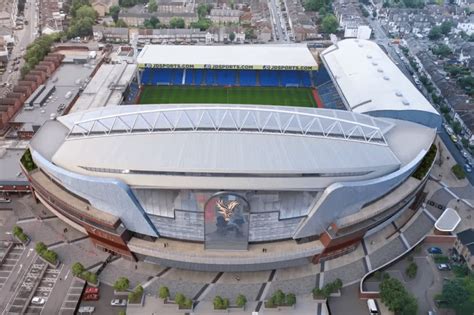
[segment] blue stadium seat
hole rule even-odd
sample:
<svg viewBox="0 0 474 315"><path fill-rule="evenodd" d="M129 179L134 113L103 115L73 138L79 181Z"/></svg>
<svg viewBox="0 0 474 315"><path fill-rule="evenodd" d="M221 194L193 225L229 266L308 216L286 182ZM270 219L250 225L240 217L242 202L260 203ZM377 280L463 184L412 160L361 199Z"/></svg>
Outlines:
<svg viewBox="0 0 474 315"><path fill-rule="evenodd" d="M310 87L312 86L311 81L310 73L305 71L303 73L303 70L300 74L302 86L306 87Z"/></svg>
<svg viewBox="0 0 474 315"><path fill-rule="evenodd" d="M173 69L155 69L154 72L153 80L153 84L160 85L169 85L172 81Z"/></svg>
<svg viewBox="0 0 474 315"><path fill-rule="evenodd" d="M142 84L150 84L151 82L151 80L152 70L148 68L145 68L142 75Z"/></svg>
<svg viewBox="0 0 474 315"><path fill-rule="evenodd" d="M192 85L194 81L194 77L195 71L194 69L186 69L185 85Z"/></svg>
<svg viewBox="0 0 474 315"><path fill-rule="evenodd" d="M333 81L327 81L327 82L317 88L318 92L319 95L322 101L325 108L338 109L344 110L346 109L342 100L336 88L332 82Z"/></svg>
<svg viewBox="0 0 474 315"><path fill-rule="evenodd" d="M325 68L326 67L321 66L318 71L315 71L313 76L314 78L314 82L315 86L319 86L331 80L329 74Z"/></svg>
<svg viewBox="0 0 474 315"><path fill-rule="evenodd" d="M217 75L217 84L220 85L227 85L225 86L231 85L235 85L236 83L236 71L234 70L218 70L216 71Z"/></svg>
<svg viewBox="0 0 474 315"><path fill-rule="evenodd" d="M298 86L300 85L300 81L298 71L280 71L281 79L281 84L284 86Z"/></svg>
<svg viewBox="0 0 474 315"><path fill-rule="evenodd" d="M256 86L257 84L257 72L254 70L242 70L239 72L240 86Z"/></svg>
<svg viewBox="0 0 474 315"><path fill-rule="evenodd" d="M175 85L181 85L182 83L184 71L183 69L174 69L173 72L173 78L172 83Z"/></svg>
<svg viewBox="0 0 474 315"><path fill-rule="evenodd" d="M279 86L279 78L278 73L277 71L263 70L259 72L260 81L260 85L263 86Z"/></svg>
<svg viewBox="0 0 474 315"><path fill-rule="evenodd" d="M208 85L213 85L217 83L216 72L215 70L205 70L205 83Z"/></svg>
<svg viewBox="0 0 474 315"><path fill-rule="evenodd" d="M203 75L203 70L199 69L195 69L194 72L194 83L195 85L199 85L203 84L203 79L204 73Z"/></svg>

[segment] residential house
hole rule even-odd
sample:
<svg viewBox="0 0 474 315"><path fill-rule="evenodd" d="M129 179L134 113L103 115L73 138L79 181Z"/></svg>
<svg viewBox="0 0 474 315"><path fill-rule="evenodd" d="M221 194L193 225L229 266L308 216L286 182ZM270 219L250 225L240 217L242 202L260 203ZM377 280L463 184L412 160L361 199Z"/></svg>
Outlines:
<svg viewBox="0 0 474 315"><path fill-rule="evenodd" d="M463 257L468 267L472 271L474 271L474 229L471 228L456 234L456 240L454 244L454 248L458 251L459 255Z"/></svg>
<svg viewBox="0 0 474 315"><path fill-rule="evenodd" d="M219 8L214 9L211 9L209 16L210 20L214 23L238 23L240 19L240 16L244 13L240 10L238 10L227 8Z"/></svg>
<svg viewBox="0 0 474 315"><path fill-rule="evenodd" d="M109 13L110 8L115 5L117 5L119 4L118 0L92 0L91 3L91 5L98 14L101 18L102 17Z"/></svg>

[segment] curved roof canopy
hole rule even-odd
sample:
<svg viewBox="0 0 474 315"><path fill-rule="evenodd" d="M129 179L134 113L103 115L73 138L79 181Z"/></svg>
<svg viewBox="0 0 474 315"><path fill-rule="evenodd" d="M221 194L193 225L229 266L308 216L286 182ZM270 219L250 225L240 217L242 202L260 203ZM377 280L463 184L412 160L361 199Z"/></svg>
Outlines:
<svg viewBox="0 0 474 315"><path fill-rule="evenodd" d="M321 57L333 79L343 96L344 101L352 111L359 113L368 113L394 111L399 111L397 118L421 122L426 125L436 126L441 120L438 113L429 102L404 74L400 70L380 47L372 41L357 39L345 39L323 51ZM413 117L417 111L419 115L426 115L426 117ZM400 112L410 113L404 116Z"/></svg>

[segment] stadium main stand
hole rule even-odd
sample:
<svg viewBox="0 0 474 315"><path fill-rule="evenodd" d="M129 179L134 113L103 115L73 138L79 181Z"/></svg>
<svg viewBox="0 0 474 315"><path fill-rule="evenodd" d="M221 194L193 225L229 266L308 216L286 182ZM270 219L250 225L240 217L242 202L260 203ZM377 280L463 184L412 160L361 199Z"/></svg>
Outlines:
<svg viewBox="0 0 474 315"><path fill-rule="evenodd" d="M312 87L313 85L310 72L309 71L253 70L221 70L199 69L155 69L145 68L142 74L142 83L146 85L187 85L228 86L253 86L276 87ZM314 76L318 76L317 72Z"/></svg>

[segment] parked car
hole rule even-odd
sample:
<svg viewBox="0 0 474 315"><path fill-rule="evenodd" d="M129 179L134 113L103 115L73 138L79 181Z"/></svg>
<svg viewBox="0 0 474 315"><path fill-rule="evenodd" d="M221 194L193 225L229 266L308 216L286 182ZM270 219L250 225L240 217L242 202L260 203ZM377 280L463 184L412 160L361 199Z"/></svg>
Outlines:
<svg viewBox="0 0 474 315"><path fill-rule="evenodd" d="M0 197L0 203L10 203L11 201L11 199L7 197Z"/></svg>
<svg viewBox="0 0 474 315"><path fill-rule="evenodd" d="M458 138L454 135L451 135L451 140L455 143L459 142L458 141Z"/></svg>
<svg viewBox="0 0 474 315"><path fill-rule="evenodd" d="M40 297L33 297L31 301L31 304L36 305L41 305L45 304L45 299Z"/></svg>
<svg viewBox="0 0 474 315"><path fill-rule="evenodd" d="M87 287L85 291L85 294L99 294L99 288L93 287Z"/></svg>
<svg viewBox="0 0 474 315"><path fill-rule="evenodd" d="M95 311L95 307L93 306L82 306L78 309L78 313L81 314L91 314Z"/></svg>
<svg viewBox="0 0 474 315"><path fill-rule="evenodd" d="M125 306L127 305L127 301L124 299L113 299L111 302L111 306Z"/></svg>
<svg viewBox="0 0 474 315"><path fill-rule="evenodd" d="M472 171L472 169L469 164L465 164L464 168L467 173L471 173Z"/></svg>
<svg viewBox="0 0 474 315"><path fill-rule="evenodd" d="M449 264L441 263L443 264L438 264L437 266L438 270L442 271L446 271L451 270L451 268Z"/></svg>
<svg viewBox="0 0 474 315"><path fill-rule="evenodd" d="M95 301L99 300L100 296L98 295L100 294L88 293L84 295L83 300L86 301Z"/></svg>
<svg viewBox="0 0 474 315"><path fill-rule="evenodd" d="M442 254L442 250L438 247L431 247L427 249L428 253L433 254Z"/></svg>

